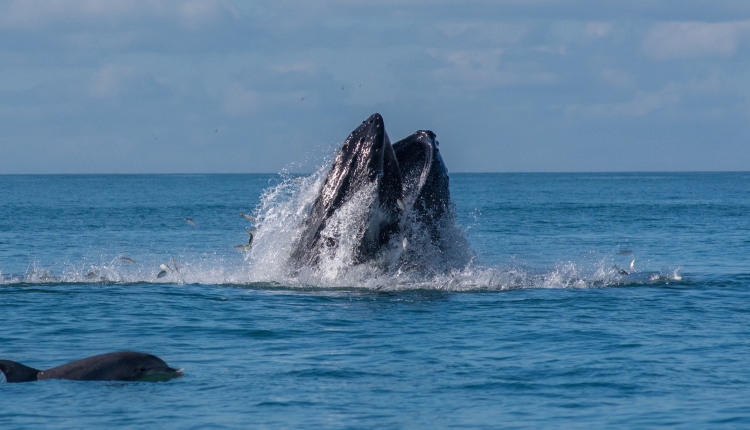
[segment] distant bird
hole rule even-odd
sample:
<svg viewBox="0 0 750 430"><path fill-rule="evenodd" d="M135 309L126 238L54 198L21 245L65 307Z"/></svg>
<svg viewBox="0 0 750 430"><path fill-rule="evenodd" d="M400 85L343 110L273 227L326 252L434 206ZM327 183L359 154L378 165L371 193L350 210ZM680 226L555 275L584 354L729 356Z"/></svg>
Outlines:
<svg viewBox="0 0 750 430"><path fill-rule="evenodd" d="M218 128L214 131L217 133L218 133Z"/></svg>
<svg viewBox="0 0 750 430"><path fill-rule="evenodd" d="M195 221L192 218L186 217L183 219L189 224L194 227L196 226L196 225Z"/></svg>
<svg viewBox="0 0 750 430"><path fill-rule="evenodd" d="M408 240L405 236L402 241L402 247L403 251L406 251L408 244Z"/></svg>
<svg viewBox="0 0 750 430"><path fill-rule="evenodd" d="M240 216L246 219L251 222L255 222L256 220L256 218L250 215L246 214L243 212L241 212Z"/></svg>
<svg viewBox="0 0 750 430"><path fill-rule="evenodd" d="M402 199L397 199L397 201L396 202L398 207L403 211L407 210L405 204Z"/></svg>
<svg viewBox="0 0 750 430"><path fill-rule="evenodd" d="M344 86L342 84L341 90L342 88L342 92L344 90Z"/></svg>
<svg viewBox="0 0 750 430"><path fill-rule="evenodd" d="M136 261L130 258L126 257L120 257L120 261L121 259L124 263L125 262L133 264L136 264Z"/></svg>
<svg viewBox="0 0 750 430"><path fill-rule="evenodd" d="M305 97L303 97L302 96L301 101L304 101L305 99Z"/></svg>

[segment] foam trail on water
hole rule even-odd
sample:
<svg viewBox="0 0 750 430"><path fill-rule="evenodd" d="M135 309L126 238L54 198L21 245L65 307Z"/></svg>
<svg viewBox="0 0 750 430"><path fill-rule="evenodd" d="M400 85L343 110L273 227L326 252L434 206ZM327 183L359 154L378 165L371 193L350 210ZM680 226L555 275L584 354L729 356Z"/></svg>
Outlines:
<svg viewBox="0 0 750 430"><path fill-rule="evenodd" d="M137 266L117 264L103 258L101 264L77 264L65 263L60 267L46 267L35 265L22 274L0 274L0 285L113 284L135 284L144 283L177 286L187 284L244 286L257 288L308 289L353 289L377 291L431 290L463 292L478 291L498 291L545 288L599 288L623 285L662 285L682 281L679 269L664 268L658 273L640 272L625 276L618 273L608 258L592 262L570 262L560 263L552 270L539 270L511 265L494 267L486 267L470 264L463 268L429 275L419 271L399 270L392 272L385 272L370 266L362 265L345 268L340 279L327 279L329 269L322 275L311 270L302 272L296 276L286 273L283 278L270 276L274 271L285 272L281 267L270 267L268 271L256 270L256 266L248 260L243 262L242 257L232 258L215 254L180 258L180 270L157 279L159 257L140 256L144 263Z"/></svg>

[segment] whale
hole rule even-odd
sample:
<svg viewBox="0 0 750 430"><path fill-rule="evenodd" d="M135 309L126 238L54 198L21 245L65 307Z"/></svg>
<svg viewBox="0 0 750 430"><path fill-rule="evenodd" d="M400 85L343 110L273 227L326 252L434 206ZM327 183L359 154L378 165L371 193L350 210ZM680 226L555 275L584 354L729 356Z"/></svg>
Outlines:
<svg viewBox="0 0 750 430"><path fill-rule="evenodd" d="M357 127L346 139L336 153L301 228L299 239L293 247L289 260L294 268L315 267L326 252L337 248L341 241L354 241L351 251L351 261L354 265L376 261L387 248L407 250L406 243L422 243L417 239L427 233L430 243L442 251L445 247L442 229L445 220L453 220L452 203L450 195L448 170L439 151L435 133L429 130L420 130L392 145L385 128L383 117L376 112ZM337 224L353 216L359 216L357 232L337 232ZM350 204L358 204L360 211L353 211Z"/></svg>
<svg viewBox="0 0 750 430"><path fill-rule="evenodd" d="M443 241L442 233L445 221L452 220L452 201L450 195L448 170L439 151L439 143L436 139L435 133L429 130L419 130L406 138L393 144L402 177L403 189L403 200L406 207L413 216L417 226L411 228L411 235L419 234L424 231L428 233L430 242L443 251L447 244Z"/></svg>
<svg viewBox="0 0 750 430"><path fill-rule="evenodd" d="M327 224L342 206L357 196L360 191L369 190L365 219L356 245L353 250L352 260L357 264L373 259L381 248L389 243L391 239L398 231L400 209L398 203L402 195L402 181L397 160L385 128L382 116L375 112L350 134L336 154L331 167L326 176L306 220L301 236L290 258L297 267L314 266L317 262L322 249L336 247L340 238L323 232Z"/></svg>
<svg viewBox="0 0 750 430"><path fill-rule="evenodd" d="M181 370L171 368L161 359L151 354L129 351L102 354L78 360L46 370L40 370L9 360L0 360L0 370L8 383L28 382L51 379L60 379L82 381L163 381L184 375Z"/></svg>

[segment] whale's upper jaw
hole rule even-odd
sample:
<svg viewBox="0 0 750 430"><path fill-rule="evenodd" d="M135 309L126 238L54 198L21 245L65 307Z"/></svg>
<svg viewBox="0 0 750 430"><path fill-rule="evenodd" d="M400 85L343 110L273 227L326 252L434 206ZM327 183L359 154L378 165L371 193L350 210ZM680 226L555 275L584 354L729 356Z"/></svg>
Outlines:
<svg viewBox="0 0 750 430"><path fill-rule="evenodd" d="M386 132L383 119L380 114L374 113L349 135L344 143L337 157L337 161L341 164L333 167L340 169L341 173L350 175L353 180L363 180L365 177L371 181L375 180L383 175L383 164L385 152L390 148L390 141Z"/></svg>
<svg viewBox="0 0 750 430"><path fill-rule="evenodd" d="M337 241L333 238L321 238L321 232L325 227L327 222L342 205L351 199L362 190L373 190L373 210L378 210L383 213L378 216L368 216L371 222L365 227L361 242L354 254L355 261L363 261L371 258L396 231L398 218L397 201L401 198L402 188L401 176L396 157L385 129L382 115L375 113L360 124L347 138L338 150L314 203L309 217L305 222L305 228L291 257L294 267L315 266L320 250L335 245Z"/></svg>

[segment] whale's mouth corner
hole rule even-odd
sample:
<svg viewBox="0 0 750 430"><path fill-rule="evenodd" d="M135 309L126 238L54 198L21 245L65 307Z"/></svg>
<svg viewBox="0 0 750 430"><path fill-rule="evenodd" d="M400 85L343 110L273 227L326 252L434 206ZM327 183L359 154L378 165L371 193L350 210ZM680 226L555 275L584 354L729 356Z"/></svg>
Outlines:
<svg viewBox="0 0 750 430"><path fill-rule="evenodd" d="M142 375L137 381L152 382L162 382L170 380L176 378L183 377L184 373L182 369L165 368L153 369L149 370Z"/></svg>

